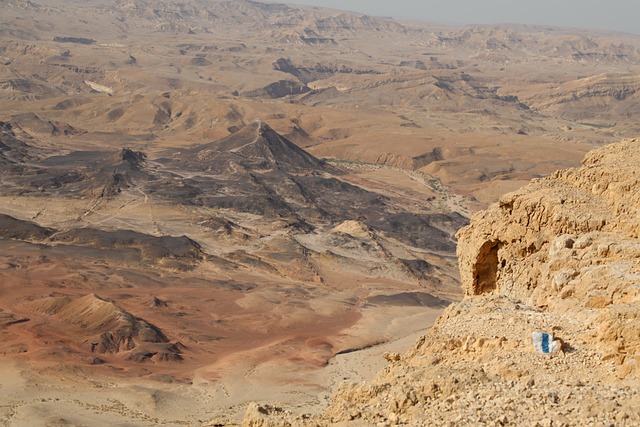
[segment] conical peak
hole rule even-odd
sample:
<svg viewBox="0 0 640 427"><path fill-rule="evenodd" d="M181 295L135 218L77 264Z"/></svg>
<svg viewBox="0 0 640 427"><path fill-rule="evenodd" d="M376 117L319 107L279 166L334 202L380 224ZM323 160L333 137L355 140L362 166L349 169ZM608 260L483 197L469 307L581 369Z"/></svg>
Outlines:
<svg viewBox="0 0 640 427"><path fill-rule="evenodd" d="M281 141L285 138L273 129L267 124L263 122L258 122L256 132L258 137L260 137L270 142Z"/></svg>
<svg viewBox="0 0 640 427"><path fill-rule="evenodd" d="M265 122L259 120L255 122L256 136L253 144L254 148L246 150L246 154L251 154L255 156L267 158L271 161L275 162L280 168L286 166L307 169L320 169L324 168L324 163L293 143L273 129Z"/></svg>
<svg viewBox="0 0 640 427"><path fill-rule="evenodd" d="M254 123L255 128L258 135L263 136L270 133L276 133L269 125L261 120L257 120Z"/></svg>
<svg viewBox="0 0 640 427"><path fill-rule="evenodd" d="M327 170L327 165L321 160L316 158L281 135L264 122L260 120L256 120L223 139L193 148L189 151L199 163L204 162L209 170L217 170L221 171L230 170L236 171L239 164L246 170L266 170L270 169L289 170Z"/></svg>
<svg viewBox="0 0 640 427"><path fill-rule="evenodd" d="M122 161L128 163L133 167L137 167L142 166L146 158L146 154L141 151L134 151L128 148L122 148Z"/></svg>

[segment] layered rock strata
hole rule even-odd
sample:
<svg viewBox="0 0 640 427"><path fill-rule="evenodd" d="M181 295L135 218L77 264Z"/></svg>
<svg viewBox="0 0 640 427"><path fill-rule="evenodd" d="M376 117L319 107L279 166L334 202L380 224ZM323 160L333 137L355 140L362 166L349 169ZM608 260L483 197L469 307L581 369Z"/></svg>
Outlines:
<svg viewBox="0 0 640 427"><path fill-rule="evenodd" d="M367 384L344 383L322 415L307 418L272 407L250 406L244 421L244 426L321 425L520 425L543 426L594 425L639 425L640 392L640 167L640 140L628 140L590 152L580 168L559 171L500 198L500 202L474 216L470 225L458 231L458 255L465 300L446 309L433 328L404 355L386 354L390 364ZM532 332L546 332L557 337L561 350L551 355L537 352L532 341Z"/></svg>

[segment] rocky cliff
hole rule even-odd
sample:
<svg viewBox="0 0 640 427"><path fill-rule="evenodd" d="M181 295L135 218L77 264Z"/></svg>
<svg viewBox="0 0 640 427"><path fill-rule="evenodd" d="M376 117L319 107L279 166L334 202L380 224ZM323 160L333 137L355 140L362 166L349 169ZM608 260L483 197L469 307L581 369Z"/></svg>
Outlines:
<svg viewBox="0 0 640 427"><path fill-rule="evenodd" d="M589 152L581 167L560 171L546 178L535 180L518 191L506 195L487 210L476 214L469 225L458 232L458 253L462 285L467 295L463 301L447 308L434 327L404 355L386 354L390 364L367 384L344 384L322 416L304 418L275 408L251 406L245 417L246 426L307 425L514 425L551 426L574 425L639 425L640 392L640 140L628 140ZM532 338L533 332L552 334L559 351L547 355L536 350Z"/></svg>

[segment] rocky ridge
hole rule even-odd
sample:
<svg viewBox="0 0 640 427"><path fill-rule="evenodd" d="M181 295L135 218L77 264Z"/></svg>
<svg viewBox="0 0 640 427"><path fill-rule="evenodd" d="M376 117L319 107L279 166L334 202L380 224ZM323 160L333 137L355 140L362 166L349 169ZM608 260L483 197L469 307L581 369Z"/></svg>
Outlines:
<svg viewBox="0 0 640 427"><path fill-rule="evenodd" d="M457 213L446 213L420 207L410 210L402 206L406 201L392 198L351 183L345 179L346 172L312 155L275 131L263 121L256 121L219 140L182 150L167 150L162 157L152 160L143 152L125 148L119 151L77 151L38 159L42 151L19 139L8 122L6 136L0 136L0 154L12 166L0 170L5 194L40 196L44 193L59 196L78 195L93 200L75 221L81 221L119 202L119 211L133 200L142 199L143 203L171 204L216 210L197 218L196 223L208 231L225 230L227 245L234 241L238 248L207 254L197 242L185 236L186 230L175 236L151 234L139 230L135 222L126 230L112 230L90 227L55 226L51 229L39 230L41 240L48 236L47 244L81 246L119 254L130 253L130 258L183 271L194 269L202 260L219 261L207 255L218 255L226 259L223 264L249 262L243 251L254 252L256 243L250 236L269 242L271 233L250 231L250 227L239 233L231 233L235 229L243 229L237 216L254 215L285 223L287 238L275 250L267 243L260 258L265 257L278 264L279 275L290 276L292 260L281 263L274 254L288 247L301 263L304 277L316 278L317 273L311 264L332 263L359 252L369 260L381 258L374 268L368 262L362 271L381 270L380 275L405 277L452 290L455 282L438 267L431 266L422 253L426 250L451 258L455 249L453 233L468 220ZM0 237L19 238L33 234L31 218L0 217ZM343 233L322 233L354 217L377 232L363 238ZM397 252L396 241L410 246L413 250ZM33 158L29 163L12 161L19 155ZM396 262L389 252L401 258Z"/></svg>
<svg viewBox="0 0 640 427"><path fill-rule="evenodd" d="M314 291L333 296L336 288L345 290L340 304L346 314L339 320L349 327L361 307L370 312L394 305L441 307L461 295L456 284L453 234L468 219L432 205L412 204L395 194L378 192L376 186L308 153L259 120L221 139L184 149L168 149L154 156L131 148L47 152L15 122L1 122L0 157L7 166L0 168L5 213L0 214L0 245L3 258L0 281L15 288L15 303L4 293L0 314L5 338L0 352L52 360L109 368L116 363L136 372L194 372L232 346L246 352L247 335L241 330L243 321L251 322L246 330L273 340L273 329L254 327L270 304L276 306L276 316L297 335L300 321L290 319L293 310L279 311L288 297L297 299L294 311L317 312L307 301ZM306 360L316 368L343 350L380 341L358 335L356 344L339 341L314 347L314 341L294 336L291 340L316 352ZM353 282L363 277L362 283L401 284L397 291L353 289ZM171 307L149 310L149 291L160 289L163 300ZM17 200L21 197L65 211L59 217L46 207L27 208ZM205 294L206 310L193 306L192 292ZM211 301L222 301L212 319ZM309 325L327 324L310 319ZM29 286L20 286L21 280L29 280ZM168 337L176 337L181 342L170 342ZM244 305L228 304L237 299Z"/></svg>
<svg viewBox="0 0 640 427"><path fill-rule="evenodd" d="M244 1L196 1L171 2L127 1L68 3L57 0L32 2L4 2L0 34L0 94L7 111L2 120L14 121L41 140L44 135L51 145L77 150L76 140L96 148L105 139L120 141L117 148L136 147L153 156L152 147L193 144L223 138L262 116L274 129L307 149L316 157L368 163L423 172L433 175L459 193L477 198L484 207L500 193L512 190L525 181L577 163L587 149L582 145L608 142L639 134L636 123L638 79L632 68L638 64L640 39L635 35L511 25L456 27L404 22L312 7ZM543 156L529 155L522 161L518 150L502 150L492 140L469 138L458 148L458 132L471 135L480 132L508 144L513 137L540 150ZM557 140L576 143L562 145L562 153L555 152ZM162 49L144 44L162 38ZM27 26L26 22L41 20L43 25ZM468 161L478 165L479 171L465 166ZM405 143L393 144L397 134ZM477 161L486 151L487 161Z"/></svg>
<svg viewBox="0 0 640 427"><path fill-rule="evenodd" d="M467 297L462 302L449 306L432 329L405 354L385 354L390 364L367 384L344 383L323 414L313 417L296 415L276 407L249 406L244 421L244 426L323 425L522 425L542 426L593 425L637 425L640 421L637 405L640 394L640 320L637 313L640 302L640 182L637 166L640 156L639 140L631 139L588 153L582 167L560 171L547 178L535 180L520 190L503 196L500 202L474 216L470 225L460 230L458 251L461 279ZM552 355L537 353L531 341L533 331L547 332L557 337L561 350Z"/></svg>
<svg viewBox="0 0 640 427"><path fill-rule="evenodd" d="M73 300L65 296L51 296L34 302L36 311L51 316L58 321L70 324L78 328L76 338L80 342L79 345L92 353L100 354L125 352L127 358L137 361L182 361L180 343L172 344L161 330L155 326L125 311L110 301L93 294L89 295ZM103 363L98 357L98 363ZM55 334L55 330L50 333Z"/></svg>
<svg viewBox="0 0 640 427"><path fill-rule="evenodd" d="M318 411L351 367L322 369L337 353L353 352L335 362L364 355L383 364L382 352L407 348L448 302L461 298L453 234L468 221L463 217L534 178L577 164L591 146L639 135L635 66L640 62L640 35L520 26L453 27L395 21L310 7L225 0L67 2L60 0L0 0L0 210L0 300L1 419L31 425L167 424L212 425L237 423L249 401L272 402L301 411ZM89 305L123 311L158 327L167 338L187 346L141 341L132 350L96 353L82 343L100 343L100 333L120 337L118 327L81 335L71 317L36 311L33 302L51 296L77 301L95 294ZM28 388L16 381L13 392L7 379L22 369L3 360L24 362ZM155 380L193 382L194 387L157 385ZM120 385L129 380L150 389L125 391ZM474 316L499 331L500 319ZM372 374L380 365L360 362L358 368ZM94 411L104 402L122 414ZM48 373L33 378L39 362ZM401 342L377 343L409 333ZM63 375L70 392L58 390ZM118 387L94 387L99 380ZM92 381L81 387L82 374ZM260 117L273 131L255 121Z"/></svg>
<svg viewBox="0 0 640 427"><path fill-rule="evenodd" d="M533 110L558 115L580 121L587 125L605 128L613 127L615 123L633 115L637 106L638 92L640 88L640 79L638 75L603 73L565 82L561 85L553 84L533 84L526 87L503 87L498 90L498 95L515 97ZM606 105L610 101L612 105Z"/></svg>

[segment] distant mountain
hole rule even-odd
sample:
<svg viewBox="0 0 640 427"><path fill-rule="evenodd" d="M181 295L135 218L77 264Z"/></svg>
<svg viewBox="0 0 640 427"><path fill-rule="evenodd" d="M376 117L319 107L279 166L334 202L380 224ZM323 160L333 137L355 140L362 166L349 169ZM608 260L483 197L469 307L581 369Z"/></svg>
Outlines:
<svg viewBox="0 0 640 427"><path fill-rule="evenodd" d="M617 121L623 121L640 114L640 75L636 74L631 75L603 73L565 82L559 85L555 84L539 84L505 88L500 92L516 97L534 110L579 121L584 121L594 126L613 127Z"/></svg>
<svg viewBox="0 0 640 427"><path fill-rule="evenodd" d="M336 170L323 161L310 154L276 132L265 123L261 121L257 121L221 140L203 145L199 145L180 154L184 164L197 168L217 173L233 171L240 166L248 171L256 170L275 169L292 172L301 170L321 172L326 171L336 172Z"/></svg>
<svg viewBox="0 0 640 427"><path fill-rule="evenodd" d="M405 31L403 26L390 20L354 13L348 13L306 6L264 3L247 0L185 0L178 2L163 0L114 0L103 2L92 0L71 5L60 0L2 2L4 8L25 11L33 15L44 14L51 16L60 15L72 16L77 15L89 16L98 13L108 18L99 25L108 25L111 31L128 34L130 30L144 29L159 32L175 32L208 33L217 31L221 28L244 27L249 31L261 31L266 29L297 30L312 38L313 31L337 33L358 30L389 31ZM81 36L66 34L62 25L55 40L64 43L95 43L94 38L90 38L90 30ZM5 28L0 32L14 36L28 36L28 31Z"/></svg>
<svg viewBox="0 0 640 427"><path fill-rule="evenodd" d="M10 170L0 170L0 174L12 178L4 190L6 194L52 194L114 199L127 192L132 192L179 205L203 206L290 220L306 230L323 225L336 225L346 220L356 219L411 245L440 251L453 250L452 232L467 221L457 214L407 212L385 196L357 186L341 178L344 172L315 157L276 132L264 122L257 121L220 140L184 150L170 150L163 159L149 160L144 152L124 149L116 153L103 151L78 151L37 160L16 177Z"/></svg>

